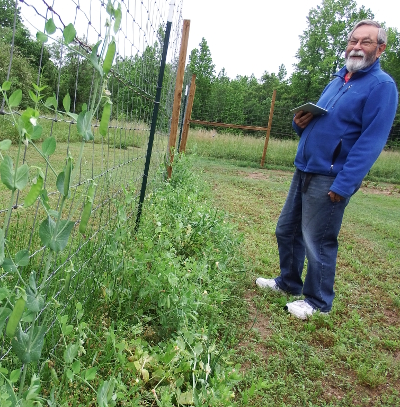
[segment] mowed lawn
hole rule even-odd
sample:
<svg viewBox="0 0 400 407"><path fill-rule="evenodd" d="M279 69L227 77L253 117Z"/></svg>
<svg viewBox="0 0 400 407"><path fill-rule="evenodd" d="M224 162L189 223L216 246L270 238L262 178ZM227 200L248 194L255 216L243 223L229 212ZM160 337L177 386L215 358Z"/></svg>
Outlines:
<svg viewBox="0 0 400 407"><path fill-rule="evenodd" d="M247 264L243 293L248 307L248 320L237 320L238 332L235 348L244 373L246 387L256 386L253 397L246 404L251 406L400 406L400 190L399 185L367 182L352 199L346 211L341 232L335 287L336 295L332 312L327 316L318 315L307 321L296 320L282 309L290 297L276 293L266 292L254 286L256 276L275 277L280 269L275 234L276 223L290 184L292 172L239 167L227 161L196 157L196 166L212 189L215 206L228 212L230 221L237 224L244 237L242 252Z"/></svg>

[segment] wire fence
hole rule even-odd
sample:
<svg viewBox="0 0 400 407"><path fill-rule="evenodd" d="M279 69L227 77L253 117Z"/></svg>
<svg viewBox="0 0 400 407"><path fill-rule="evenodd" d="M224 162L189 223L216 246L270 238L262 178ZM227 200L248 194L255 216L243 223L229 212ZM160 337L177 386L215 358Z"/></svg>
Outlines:
<svg viewBox="0 0 400 407"><path fill-rule="evenodd" d="M0 224L2 228L3 266L0 270L0 331L4 328L9 313L7 300L25 280L27 294L38 300L40 288L46 304L34 312L30 306L21 319L25 332L33 321L46 322L46 330L50 335L47 346L55 346L60 333L53 328L57 314L74 313L75 302L90 303L98 286L99 274L116 267L112 246L118 224L136 215L138 197L144 177L144 169L154 106L167 22L173 2L174 8L164 78L149 171L146 176L147 190L151 190L164 175L159 169L165 158L167 147L182 26L182 1L160 0L145 1L125 0L105 3L99 0L18 0L14 2L4 2L1 21L3 35L0 39L0 84L7 82L11 87L8 100L1 99L0 132L2 140L10 139L12 143L6 152L0 150L2 161L15 164L17 178L23 171L28 183L27 188L8 188L6 165L2 168L0 188ZM94 61L107 40L107 29L119 19L119 28L113 35L115 58L108 75L101 77ZM94 138L82 144L82 119L94 101L106 98L112 107L106 133L101 134L102 120L107 104L100 104L86 130ZM50 220L60 214L64 227L57 236L59 246L49 254L48 245L44 244L46 231L58 230ZM30 122L40 123L41 136L21 135L17 128L27 110L32 116ZM34 205L27 207L28 187L43 182L43 189ZM12 91L23 90L19 108L9 109ZM68 199L63 199L69 162L73 163ZM3 335L0 361L10 353L9 343ZM79 231L90 200L91 214L84 232ZM73 41L68 44L65 38L72 24L76 31ZM48 34L46 43L35 40L36 32ZM71 235L61 237L69 227Z"/></svg>

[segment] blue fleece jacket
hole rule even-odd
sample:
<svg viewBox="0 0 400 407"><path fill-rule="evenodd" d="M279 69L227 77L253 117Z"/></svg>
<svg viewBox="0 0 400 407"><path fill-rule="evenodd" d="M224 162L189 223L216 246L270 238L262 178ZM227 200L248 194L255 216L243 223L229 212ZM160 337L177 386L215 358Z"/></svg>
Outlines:
<svg viewBox="0 0 400 407"><path fill-rule="evenodd" d="M375 63L366 69L354 73L349 81L345 84L344 77L347 72L345 67L335 74L336 78L329 83L324 90L317 104L327 110L326 114L314 117L305 129L301 129L293 121L293 126L300 138L297 153L295 159L295 166L301 171L320 174L334 177L331 190L344 197L350 197L359 185L378 157L385 145L395 116L398 102L398 93L393 79L380 68L379 58Z"/></svg>

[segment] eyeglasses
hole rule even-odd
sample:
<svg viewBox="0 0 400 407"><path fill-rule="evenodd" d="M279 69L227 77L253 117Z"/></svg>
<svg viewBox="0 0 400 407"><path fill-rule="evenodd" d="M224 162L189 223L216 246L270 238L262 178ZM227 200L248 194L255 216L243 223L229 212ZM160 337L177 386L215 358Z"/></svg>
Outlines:
<svg viewBox="0 0 400 407"><path fill-rule="evenodd" d="M366 48L370 47L373 44L378 44L378 42L365 39L364 40L360 39L359 40L355 39L351 39L348 41L348 45L355 47L359 42L361 46L361 47Z"/></svg>

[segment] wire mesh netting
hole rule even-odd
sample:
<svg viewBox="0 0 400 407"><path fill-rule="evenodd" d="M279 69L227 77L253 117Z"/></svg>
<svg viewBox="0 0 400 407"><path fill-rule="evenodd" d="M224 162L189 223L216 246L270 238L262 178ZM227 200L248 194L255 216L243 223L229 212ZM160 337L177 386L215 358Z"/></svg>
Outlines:
<svg viewBox="0 0 400 407"><path fill-rule="evenodd" d="M109 244L118 221L135 217L146 157L168 16L174 6L163 85L147 183L148 192L163 176L160 166L164 160L167 148L182 27L182 1L159 0L147 1L126 0L105 2L98 0L33 0L21 1L1 0L0 81L2 89L0 124L1 148L0 254L1 302L0 329L4 328L13 300L25 282L28 301L39 298L39 291L43 293L35 312L30 304L22 319L25 329L32 321L47 318L47 331L52 331L55 315L50 309L61 304L66 313L73 303L90 301L96 285L96 273L107 273ZM115 57L106 75L106 64L110 64L109 49L113 48L115 43ZM0 360L5 358L10 351L4 338ZM103 120L108 105L110 107L108 124L105 130ZM85 219L88 206L91 210L90 220ZM53 331L54 339L48 343L56 343L58 332ZM31 203L33 190L37 190L37 198ZM72 26L76 34L68 41ZM78 230L87 221L87 226Z"/></svg>

